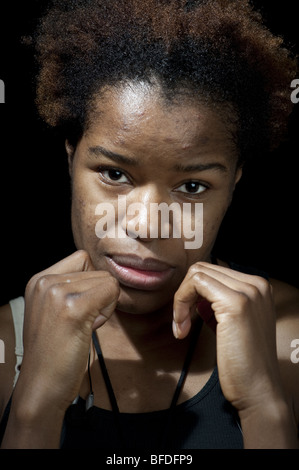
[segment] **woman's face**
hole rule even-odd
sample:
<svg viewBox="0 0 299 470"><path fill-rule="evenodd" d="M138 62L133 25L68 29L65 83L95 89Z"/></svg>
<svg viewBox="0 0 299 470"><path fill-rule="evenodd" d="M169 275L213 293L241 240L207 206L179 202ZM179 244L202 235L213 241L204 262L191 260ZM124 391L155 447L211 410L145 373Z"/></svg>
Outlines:
<svg viewBox="0 0 299 470"><path fill-rule="evenodd" d="M114 88L107 88L95 102L88 128L75 149L67 145L72 183L72 221L75 245L88 252L96 270L107 270L119 280L121 289L118 307L122 311L140 314L155 311L169 304L191 265L200 260L208 261L220 224L231 201L233 190L242 170L236 170L235 150L229 134L217 113L187 99L169 103L162 96L159 88L141 83Z"/></svg>

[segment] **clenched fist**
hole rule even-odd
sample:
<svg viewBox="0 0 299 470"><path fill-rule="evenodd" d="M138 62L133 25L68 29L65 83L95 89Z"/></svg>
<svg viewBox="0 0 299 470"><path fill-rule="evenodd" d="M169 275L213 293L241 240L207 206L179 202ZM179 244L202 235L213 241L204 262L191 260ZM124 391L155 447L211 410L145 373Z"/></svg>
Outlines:
<svg viewBox="0 0 299 470"><path fill-rule="evenodd" d="M72 255L33 277L26 286L25 301L24 337L24 355L21 371L14 395L13 405L19 418L23 423L43 419L49 414L48 409L52 410L62 417L68 407L78 394L85 373L91 341L92 331L104 324L114 311L118 300L119 292L119 285L115 278L107 272L101 271L95 271L88 254L84 251L77 251Z"/></svg>

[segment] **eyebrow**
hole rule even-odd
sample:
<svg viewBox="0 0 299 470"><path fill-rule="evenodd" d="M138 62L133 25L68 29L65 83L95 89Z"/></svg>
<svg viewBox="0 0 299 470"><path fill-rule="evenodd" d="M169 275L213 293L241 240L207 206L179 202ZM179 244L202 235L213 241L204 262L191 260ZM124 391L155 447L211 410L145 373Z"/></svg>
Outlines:
<svg viewBox="0 0 299 470"><path fill-rule="evenodd" d="M228 170L226 166L218 162L212 162L214 163L200 164L193 164L187 165L179 164L175 165L174 169L177 171L185 173L194 172L200 172L204 171L213 170L219 171L223 173L227 173Z"/></svg>
<svg viewBox="0 0 299 470"><path fill-rule="evenodd" d="M137 166L140 164L136 159L122 155L119 154L106 149L100 146L96 146L94 147L90 147L88 150L89 154L93 156L98 156L102 155L117 163L133 166Z"/></svg>
<svg viewBox="0 0 299 470"><path fill-rule="evenodd" d="M111 151L100 146L89 147L88 151L91 156L100 156L102 155L117 163L132 166L139 166L140 162L134 158L122 155ZM195 164L185 165L181 163L175 165L174 168L175 171L186 173L207 171L210 170L214 170L226 173L228 170L226 166L218 162L211 162L213 163L201 164Z"/></svg>

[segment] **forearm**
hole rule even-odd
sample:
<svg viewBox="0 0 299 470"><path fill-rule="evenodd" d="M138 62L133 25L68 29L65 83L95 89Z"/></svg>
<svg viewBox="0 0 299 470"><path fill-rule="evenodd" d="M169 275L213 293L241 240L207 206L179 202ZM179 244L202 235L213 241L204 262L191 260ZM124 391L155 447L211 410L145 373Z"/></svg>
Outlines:
<svg viewBox="0 0 299 470"><path fill-rule="evenodd" d="M257 406L239 413L242 427L245 449L299 449L297 426L291 408L286 402L282 400L278 403L269 400L269 402L265 404Z"/></svg>
<svg viewBox="0 0 299 470"><path fill-rule="evenodd" d="M14 417L9 419L6 432L4 436L1 448L4 449L57 449L59 448L62 423L51 423L50 425L46 422L40 425L32 423L21 423Z"/></svg>
<svg viewBox="0 0 299 470"><path fill-rule="evenodd" d="M1 447L3 449L58 449L60 445L60 439L63 421L62 416L44 416L42 420L29 419L26 421L19 418L17 414L12 409L11 413Z"/></svg>
<svg viewBox="0 0 299 470"><path fill-rule="evenodd" d="M33 408L27 405L24 400L13 397L10 414L1 448L4 449L52 449L59 448L64 415L62 411L52 406L48 406L43 409Z"/></svg>

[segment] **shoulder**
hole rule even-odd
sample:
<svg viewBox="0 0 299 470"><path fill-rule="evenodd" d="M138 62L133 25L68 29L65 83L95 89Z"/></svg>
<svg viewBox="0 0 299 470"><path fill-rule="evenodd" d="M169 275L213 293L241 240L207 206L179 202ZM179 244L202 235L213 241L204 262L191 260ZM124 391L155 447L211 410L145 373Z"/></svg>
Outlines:
<svg viewBox="0 0 299 470"><path fill-rule="evenodd" d="M279 310L278 314L282 315L286 313L286 309L292 309L297 307L297 314L298 312L299 289L297 287L293 286L281 281L273 279L270 279L270 282L273 288L273 292L274 300L276 305Z"/></svg>
<svg viewBox="0 0 299 470"><path fill-rule="evenodd" d="M295 287L289 285L280 281L270 279L273 290L273 296L276 309L277 321L277 351L280 367L282 380L289 395L292 399L298 421L299 423L299 290Z"/></svg>
<svg viewBox="0 0 299 470"><path fill-rule="evenodd" d="M13 322L11 309L9 304L0 307L0 338L2 346L3 357L0 363L0 419L11 393L14 379L15 355L15 335Z"/></svg>
<svg viewBox="0 0 299 470"><path fill-rule="evenodd" d="M281 349L288 339L292 339L299 338L299 289L295 287L280 281L272 279L270 281L273 291L273 297L276 310L277 322L277 329L278 339L280 342L278 345Z"/></svg>

